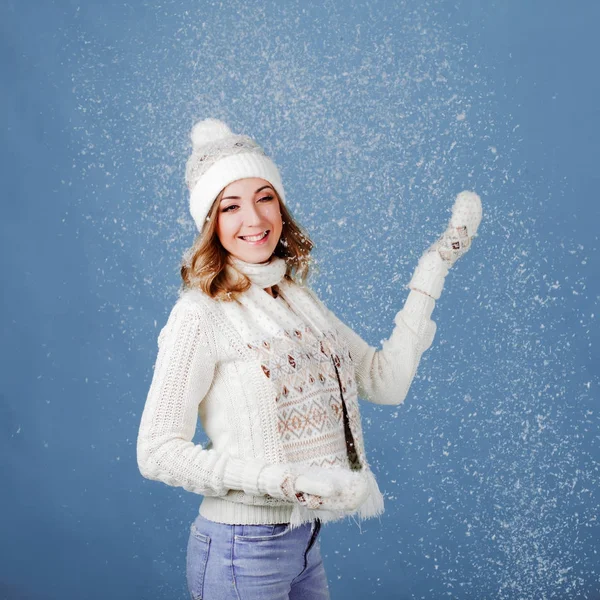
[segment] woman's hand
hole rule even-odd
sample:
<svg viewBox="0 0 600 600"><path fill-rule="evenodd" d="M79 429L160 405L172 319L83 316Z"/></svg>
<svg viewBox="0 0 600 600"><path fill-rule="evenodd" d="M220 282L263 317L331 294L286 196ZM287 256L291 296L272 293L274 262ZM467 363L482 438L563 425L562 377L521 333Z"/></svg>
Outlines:
<svg viewBox="0 0 600 600"><path fill-rule="evenodd" d="M482 206L480 198L475 192L464 191L459 193L453 206L452 215L446 230L425 252L420 259L410 282L407 287L421 292L437 300L440 296L448 270L453 266L455 262L469 250L471 246L472 239L477 236L477 230L482 218Z"/></svg>
<svg viewBox="0 0 600 600"><path fill-rule="evenodd" d="M339 511L353 511L360 507L368 497L368 487L366 479L361 473L338 467L325 468L314 466L304 466L291 463L281 465L269 465L262 470L259 477L259 487L265 489L269 495L301 504L310 509L319 509Z"/></svg>

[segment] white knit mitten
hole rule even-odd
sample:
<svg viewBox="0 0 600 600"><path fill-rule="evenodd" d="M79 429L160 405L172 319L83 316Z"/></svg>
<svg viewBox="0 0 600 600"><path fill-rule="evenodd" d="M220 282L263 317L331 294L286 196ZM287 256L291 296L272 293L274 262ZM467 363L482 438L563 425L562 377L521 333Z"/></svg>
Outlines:
<svg viewBox="0 0 600 600"><path fill-rule="evenodd" d="M482 207L480 198L475 192L464 191L459 193L453 206L452 215L446 230L424 253L421 257L410 281L406 287L424 293L437 300L442 292L446 275L455 262L470 249L472 239L477 236L477 230L482 218Z"/></svg>
<svg viewBox="0 0 600 600"><path fill-rule="evenodd" d="M302 505L310 509L319 509L341 511L351 511L360 507L366 500L369 492L366 479L361 473L338 467L325 468L314 466L304 466L292 463L286 463L279 465L269 465L261 470L258 480L258 486L260 490L275 498L285 499Z"/></svg>

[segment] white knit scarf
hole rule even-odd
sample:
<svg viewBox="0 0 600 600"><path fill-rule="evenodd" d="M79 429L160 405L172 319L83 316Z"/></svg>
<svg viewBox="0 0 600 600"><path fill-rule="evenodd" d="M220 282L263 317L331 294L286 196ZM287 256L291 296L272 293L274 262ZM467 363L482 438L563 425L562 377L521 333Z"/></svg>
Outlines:
<svg viewBox="0 0 600 600"><path fill-rule="evenodd" d="M279 257L272 255L269 261L262 263L248 263L229 254L228 259L229 263L238 271L248 277L252 283L263 289L279 284L286 272L287 266L285 260Z"/></svg>

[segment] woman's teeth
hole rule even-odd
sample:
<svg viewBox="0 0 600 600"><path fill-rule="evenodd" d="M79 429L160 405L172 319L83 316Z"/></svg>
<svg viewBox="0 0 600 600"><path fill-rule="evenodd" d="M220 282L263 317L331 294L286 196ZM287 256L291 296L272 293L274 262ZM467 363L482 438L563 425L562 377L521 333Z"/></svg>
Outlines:
<svg viewBox="0 0 600 600"><path fill-rule="evenodd" d="M266 235L267 235L268 231L265 231L260 234L253 236L242 236L242 239L249 242L254 242L262 240Z"/></svg>

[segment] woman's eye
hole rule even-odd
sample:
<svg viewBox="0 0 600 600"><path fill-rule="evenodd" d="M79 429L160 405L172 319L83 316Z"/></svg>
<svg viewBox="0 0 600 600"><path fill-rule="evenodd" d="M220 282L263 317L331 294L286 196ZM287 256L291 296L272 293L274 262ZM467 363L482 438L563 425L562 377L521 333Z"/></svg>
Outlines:
<svg viewBox="0 0 600 600"><path fill-rule="evenodd" d="M229 209L234 209L238 208L238 205L232 204L221 210L223 211L220 212L228 212L231 210ZM258 200L260 202L265 201L269 201L274 199L274 195L268 195L264 197L263 197Z"/></svg>

